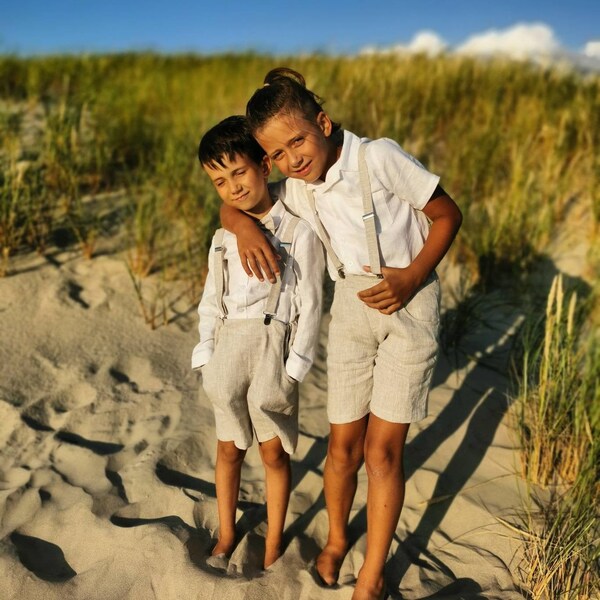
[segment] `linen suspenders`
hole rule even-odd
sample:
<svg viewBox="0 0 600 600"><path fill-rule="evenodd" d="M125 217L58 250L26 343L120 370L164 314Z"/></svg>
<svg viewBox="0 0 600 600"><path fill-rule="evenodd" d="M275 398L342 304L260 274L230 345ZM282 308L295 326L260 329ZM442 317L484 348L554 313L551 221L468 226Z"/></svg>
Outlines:
<svg viewBox="0 0 600 600"><path fill-rule="evenodd" d="M331 245L329 237L316 210L314 194L314 190L309 190L306 186L305 188L308 202L314 217L319 236L323 243L328 257L329 257L338 273L341 278L345 278L344 267L343 265L337 256Z"/></svg>
<svg viewBox="0 0 600 600"><path fill-rule="evenodd" d="M379 278L384 278L381 273L380 254L380 250L375 225L375 214L368 170L365 157L366 149L366 143L361 143L358 152L359 174L363 204L363 221L365 228L366 238L371 272Z"/></svg>
<svg viewBox="0 0 600 600"><path fill-rule="evenodd" d="M379 278L383 278L381 272L380 249L375 224L375 215L368 169L365 157L366 143L362 142L359 147L358 154L359 176L363 206L363 221L364 225L371 272ZM341 278L345 278L344 266L334 251L327 233L316 210L314 191L305 187L308 202L320 237L325 247L328 256Z"/></svg>
<svg viewBox="0 0 600 600"><path fill-rule="evenodd" d="M222 244L225 230L223 228L219 228L215 233L214 240L215 246L213 260L213 268L215 280L216 296L217 307L220 309L221 317L223 320L227 315L227 310L223 302L224 286L224 278L223 255L224 249Z"/></svg>
<svg viewBox="0 0 600 600"><path fill-rule="evenodd" d="M292 261L291 250L291 246L295 229L300 219L297 217L292 216L279 242L279 252L282 258L281 273L277 275L277 279L276 283L272 284L267 299L263 313L265 315L264 322L267 326L276 314L282 285L282 278ZM222 319L226 318L227 314L227 310L223 301L224 291L223 238L225 229L221 228L215 232L215 245L213 259L213 268L215 279L215 288L216 302L221 314Z"/></svg>

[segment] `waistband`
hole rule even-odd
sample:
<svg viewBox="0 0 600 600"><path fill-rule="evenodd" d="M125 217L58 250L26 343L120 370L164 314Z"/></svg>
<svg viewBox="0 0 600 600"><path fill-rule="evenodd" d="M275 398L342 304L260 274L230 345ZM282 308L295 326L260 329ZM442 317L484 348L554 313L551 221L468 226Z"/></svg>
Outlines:
<svg viewBox="0 0 600 600"><path fill-rule="evenodd" d="M367 289L376 285L383 280L370 274L360 275L351 274L345 276L345 278L336 280L335 283L336 288L339 287L343 289L347 288L359 290L360 289ZM419 290L431 284L439 279L436 271L433 271L425 281L419 288Z"/></svg>

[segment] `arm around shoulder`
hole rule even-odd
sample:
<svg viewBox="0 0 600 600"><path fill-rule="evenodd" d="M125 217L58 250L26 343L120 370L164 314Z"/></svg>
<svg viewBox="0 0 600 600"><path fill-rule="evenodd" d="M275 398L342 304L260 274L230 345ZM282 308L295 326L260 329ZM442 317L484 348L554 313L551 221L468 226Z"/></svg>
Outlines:
<svg viewBox="0 0 600 600"><path fill-rule="evenodd" d="M256 275L259 280L263 282L265 275L272 284L277 280L275 276L279 271L278 256L270 243L258 227L255 220L243 212L222 203L220 210L221 225L236 236L241 263L248 276Z"/></svg>

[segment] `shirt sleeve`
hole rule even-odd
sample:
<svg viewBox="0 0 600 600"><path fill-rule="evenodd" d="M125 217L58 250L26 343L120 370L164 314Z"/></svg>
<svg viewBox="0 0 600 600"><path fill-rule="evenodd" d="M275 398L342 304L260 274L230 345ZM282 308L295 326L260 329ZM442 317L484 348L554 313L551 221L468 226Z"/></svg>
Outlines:
<svg viewBox="0 0 600 600"><path fill-rule="evenodd" d="M394 140L387 138L381 138L368 144L366 156L370 167L380 180L384 187L395 194L398 198L407 202L417 210L423 210L439 182L440 177L430 172L414 157L403 150Z"/></svg>
<svg viewBox="0 0 600 600"><path fill-rule="evenodd" d="M294 379L301 382L309 371L313 363L318 343L320 324L322 313L323 287L323 278L325 267L325 260L323 247L319 239L307 223L301 220L296 229L296 236L293 252L297 289L300 299L300 309L296 334L285 366L287 374Z"/></svg>
<svg viewBox="0 0 600 600"><path fill-rule="evenodd" d="M217 318L221 314L217 306L216 289L214 279L214 272L212 268L212 262L214 254L215 240L213 237L208 257L208 271L201 300L198 307L200 341L194 348L192 352L191 365L192 369L198 369L206 364L211 357L214 351L214 336Z"/></svg>

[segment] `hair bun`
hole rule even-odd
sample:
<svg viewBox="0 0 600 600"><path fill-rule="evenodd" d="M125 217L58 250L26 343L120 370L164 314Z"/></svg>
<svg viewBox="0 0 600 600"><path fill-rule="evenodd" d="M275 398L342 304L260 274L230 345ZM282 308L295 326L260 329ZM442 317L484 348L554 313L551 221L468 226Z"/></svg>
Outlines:
<svg viewBox="0 0 600 600"><path fill-rule="evenodd" d="M278 67L268 72L264 79L264 84L268 85L276 83L286 83L291 81L304 87L306 87L306 83L304 78L301 74L294 70L286 67Z"/></svg>

